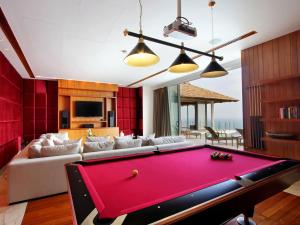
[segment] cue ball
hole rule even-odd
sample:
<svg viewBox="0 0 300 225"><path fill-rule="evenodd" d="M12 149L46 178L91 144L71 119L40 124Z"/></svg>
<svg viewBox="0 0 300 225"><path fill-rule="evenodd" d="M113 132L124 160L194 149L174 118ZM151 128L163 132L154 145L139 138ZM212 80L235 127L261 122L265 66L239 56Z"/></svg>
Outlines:
<svg viewBox="0 0 300 225"><path fill-rule="evenodd" d="M132 170L132 174L133 176L137 176L139 172L137 171L139 170L136 169Z"/></svg>

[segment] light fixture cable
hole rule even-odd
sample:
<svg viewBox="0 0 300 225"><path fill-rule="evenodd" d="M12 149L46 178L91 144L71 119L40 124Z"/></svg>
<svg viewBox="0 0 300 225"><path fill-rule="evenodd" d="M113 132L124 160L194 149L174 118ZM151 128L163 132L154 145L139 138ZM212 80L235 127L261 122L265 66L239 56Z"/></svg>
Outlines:
<svg viewBox="0 0 300 225"><path fill-rule="evenodd" d="M212 40L211 39L212 50L214 47L214 13L213 8L215 4L215 1L214 0L210 0L209 5L211 9L211 34ZM214 50L213 53L214 55Z"/></svg>
<svg viewBox="0 0 300 225"><path fill-rule="evenodd" d="M139 29L141 35L142 33L142 21L143 9L141 0L138 0L140 8L139 23Z"/></svg>

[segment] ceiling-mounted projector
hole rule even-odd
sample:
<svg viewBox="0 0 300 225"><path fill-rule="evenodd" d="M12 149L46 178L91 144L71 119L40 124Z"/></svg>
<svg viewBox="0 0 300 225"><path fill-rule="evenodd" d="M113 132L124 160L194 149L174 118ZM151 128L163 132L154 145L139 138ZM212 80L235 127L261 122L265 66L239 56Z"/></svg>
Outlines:
<svg viewBox="0 0 300 225"><path fill-rule="evenodd" d="M196 28L189 25L189 23L183 22L181 18L177 18L175 21L167 26L164 27L164 36L167 37L172 37L180 39L190 39L197 36L197 32Z"/></svg>
<svg viewBox="0 0 300 225"><path fill-rule="evenodd" d="M164 35L165 37L169 37L170 36L175 38L182 39L187 40L185 39L190 39L197 36L197 32L196 28L191 26L191 24L187 18L181 16L181 0L177 0L177 16L176 20L172 23L164 27L163 32L164 30Z"/></svg>

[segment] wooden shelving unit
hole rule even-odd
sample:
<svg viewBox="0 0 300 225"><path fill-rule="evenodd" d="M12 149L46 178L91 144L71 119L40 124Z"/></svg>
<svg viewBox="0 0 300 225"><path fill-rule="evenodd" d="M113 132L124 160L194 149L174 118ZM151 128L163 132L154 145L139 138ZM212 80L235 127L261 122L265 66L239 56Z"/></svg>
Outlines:
<svg viewBox="0 0 300 225"><path fill-rule="evenodd" d="M117 114L117 97L118 86L113 84L109 84L89 82L58 80L58 127L59 131L67 131L72 139L76 139L81 137L85 138L87 134L87 128L83 128L83 124L93 124L92 132L94 135L107 136L117 136L119 133L119 129L116 122ZM88 118L84 117L77 117L75 111L75 105L76 101L90 101L101 102L103 106L102 109L102 116L98 117L92 117ZM68 128L61 128L61 115L62 111L67 111L69 115ZM115 112L114 121L115 127L110 127L108 122L109 111Z"/></svg>
<svg viewBox="0 0 300 225"><path fill-rule="evenodd" d="M300 160L300 119L281 119L280 108L300 106L300 30L249 48L242 51L242 60L243 107L245 142L245 149L258 149L256 145L259 141L263 141L263 148L265 153L283 157L287 157ZM276 133L290 133L296 136L296 140L286 139L276 139L265 136L265 132ZM258 118L260 123L256 123Z"/></svg>

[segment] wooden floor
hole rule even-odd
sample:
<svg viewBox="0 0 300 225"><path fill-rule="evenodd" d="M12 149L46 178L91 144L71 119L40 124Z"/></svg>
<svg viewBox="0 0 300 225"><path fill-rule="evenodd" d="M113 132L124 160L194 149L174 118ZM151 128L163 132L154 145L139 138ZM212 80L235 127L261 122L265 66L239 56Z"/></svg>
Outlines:
<svg viewBox="0 0 300 225"><path fill-rule="evenodd" d="M282 192L255 206L256 207L254 219L257 223L257 225L300 225L300 197ZM56 196L33 201L29 201L23 221L22 225L71 225L72 223L71 207L69 203L68 195L66 194ZM225 225L237 225L234 219Z"/></svg>

